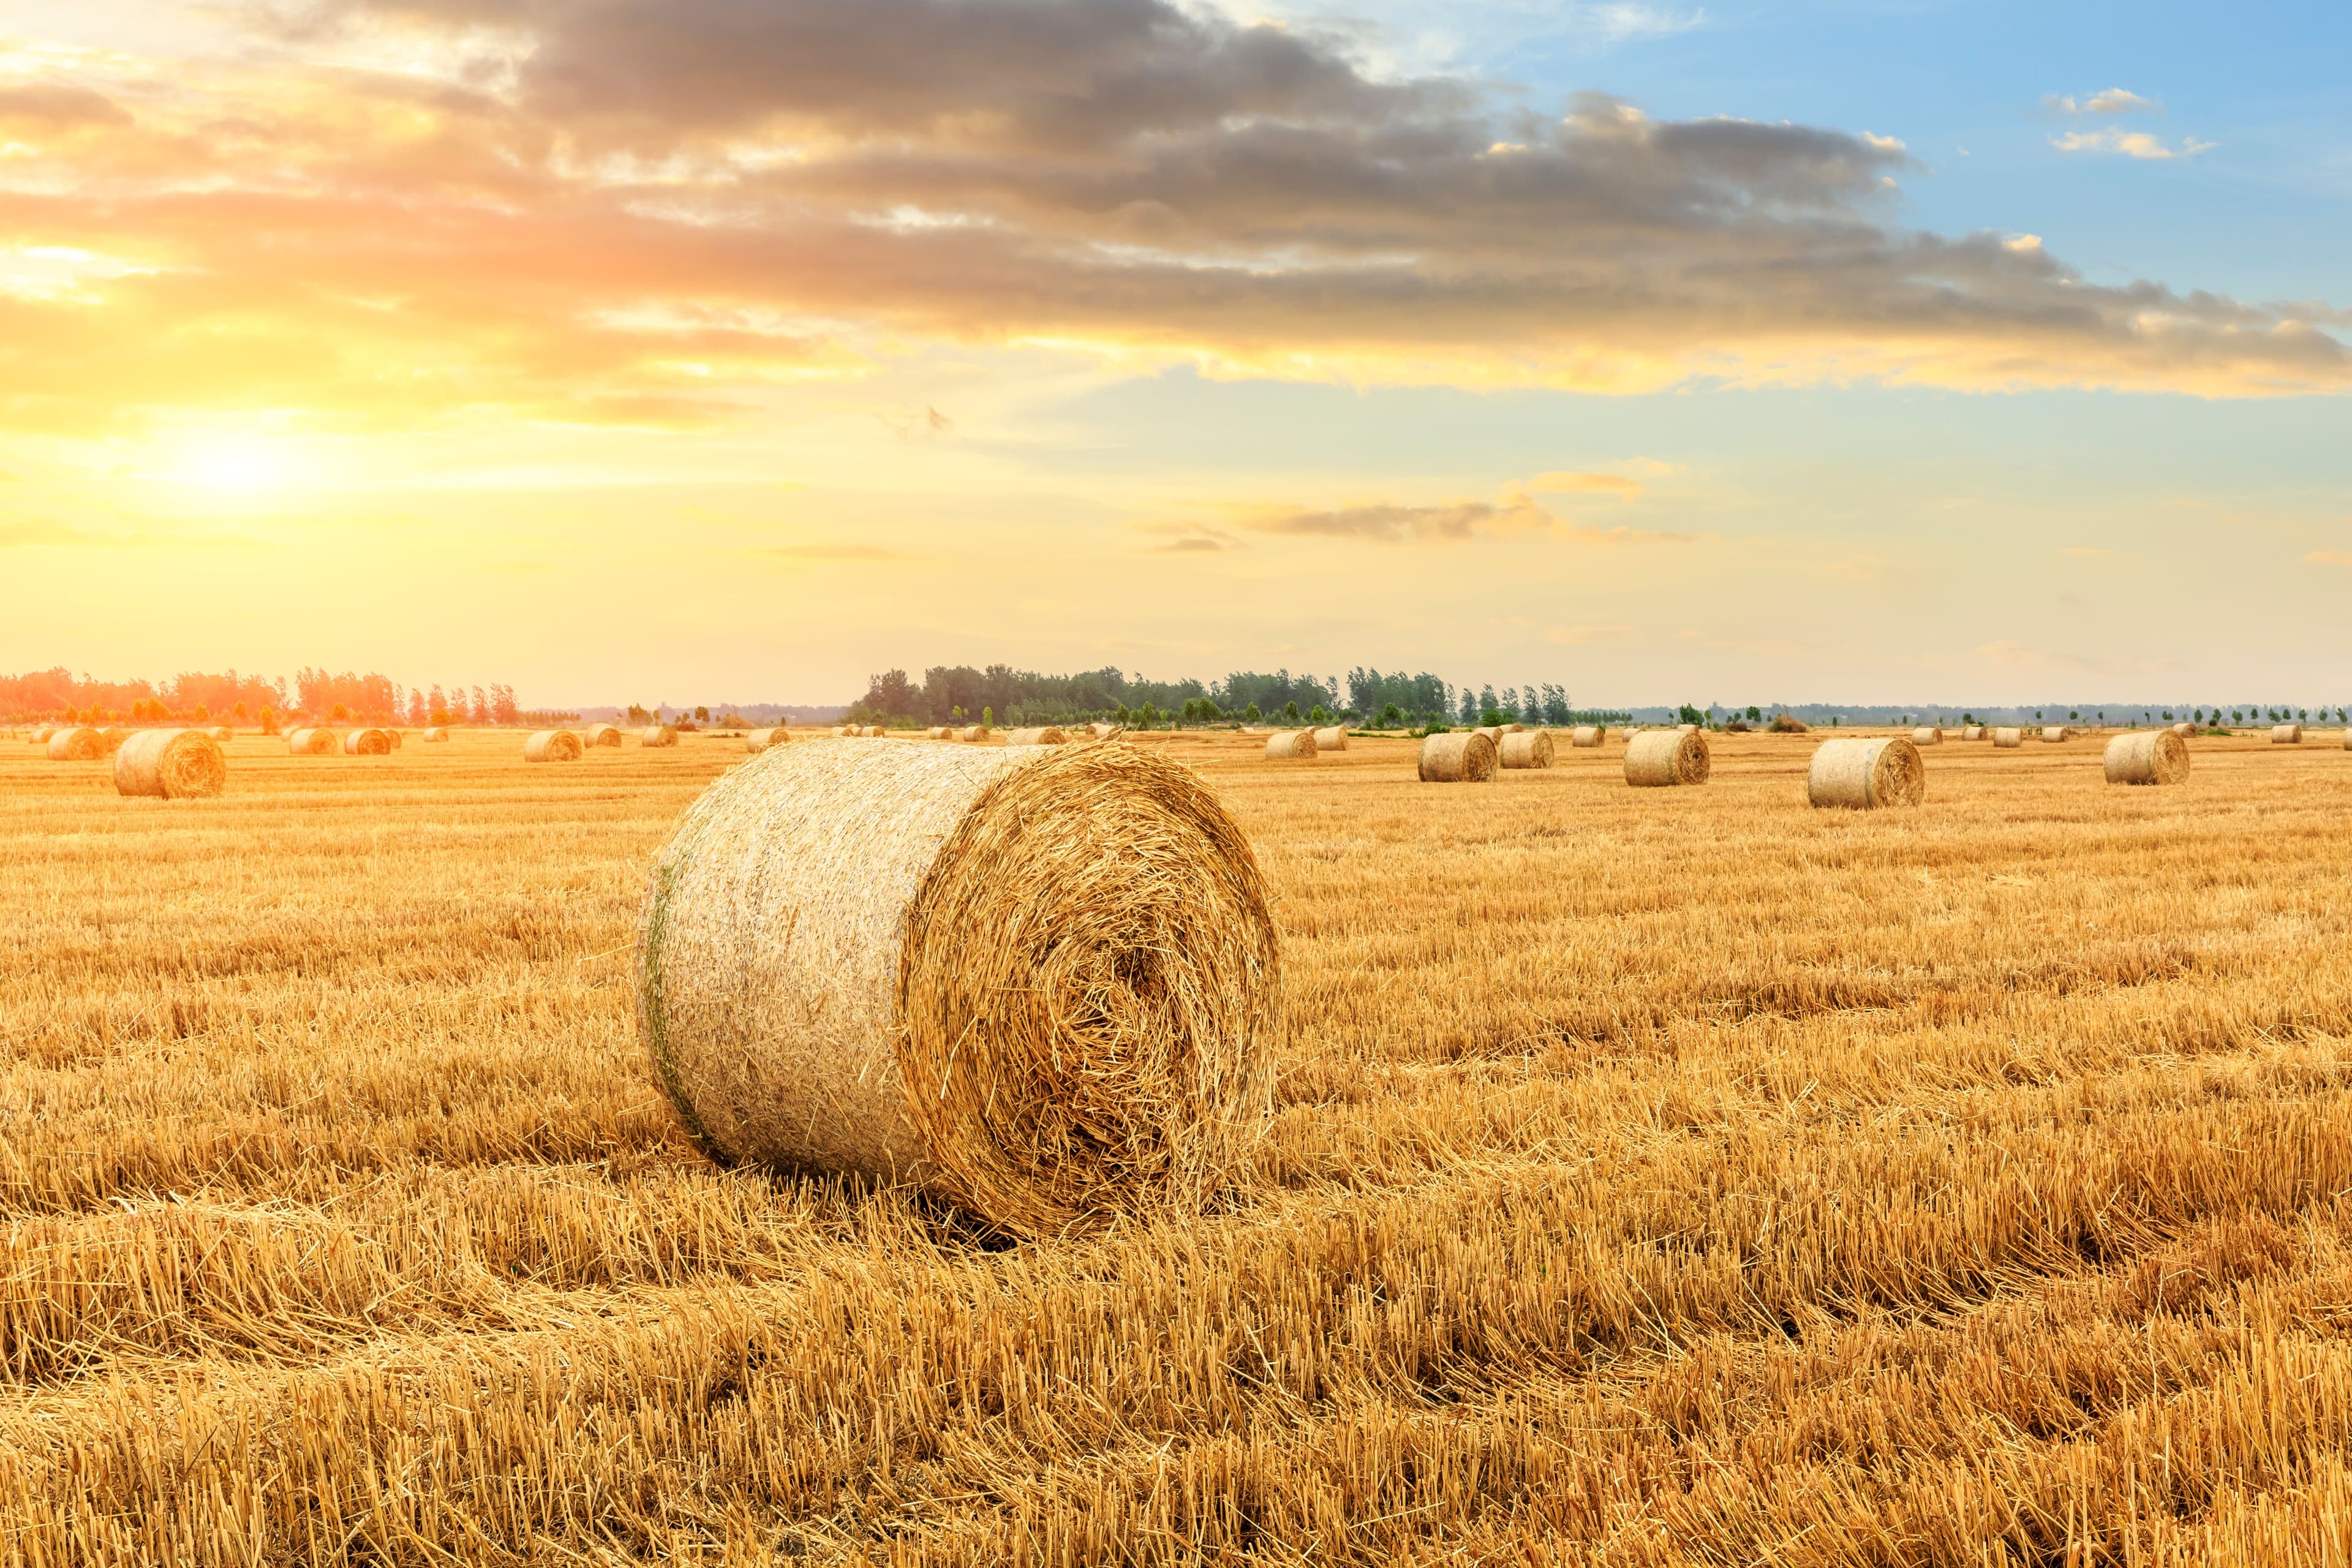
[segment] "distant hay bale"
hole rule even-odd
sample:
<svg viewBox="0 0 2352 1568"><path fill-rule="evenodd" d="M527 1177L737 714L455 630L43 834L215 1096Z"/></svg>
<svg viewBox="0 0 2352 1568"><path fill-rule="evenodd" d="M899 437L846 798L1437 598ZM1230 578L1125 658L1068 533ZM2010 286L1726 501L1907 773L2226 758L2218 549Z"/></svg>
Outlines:
<svg viewBox="0 0 2352 1568"><path fill-rule="evenodd" d="M1943 739L1943 731L1939 726L1921 726L1914 729L1909 739L1914 747L1939 745Z"/></svg>
<svg viewBox="0 0 2352 1568"><path fill-rule="evenodd" d="M129 737L114 757L113 778L120 795L177 799L217 795L223 788L226 769L220 745L208 731L195 729L142 730Z"/></svg>
<svg viewBox="0 0 2352 1568"><path fill-rule="evenodd" d="M2171 732L2181 736L2184 740L2193 736L2195 732L2195 725L2189 721L2179 721L2169 726Z"/></svg>
<svg viewBox="0 0 2352 1568"><path fill-rule="evenodd" d="M2044 742L2056 743L2063 742L2069 738L2067 727L2061 725L2044 725L2041 731L2041 738Z"/></svg>
<svg viewBox="0 0 2352 1568"><path fill-rule="evenodd" d="M1686 735L1698 733L1701 727L1695 723L1683 723L1676 726L1676 732Z"/></svg>
<svg viewBox="0 0 2352 1568"><path fill-rule="evenodd" d="M1113 737L1121 731L1122 726L1114 723L1103 721L1095 721L1084 726L1085 731L1093 739L1106 739Z"/></svg>
<svg viewBox="0 0 2352 1568"><path fill-rule="evenodd" d="M2302 741L2302 726L2298 723L2275 724L2272 729L2270 738L2273 744L2300 744Z"/></svg>
<svg viewBox="0 0 2352 1568"><path fill-rule="evenodd" d="M1316 731L1309 730L1278 732L1269 737L1265 743L1264 753L1265 760L1312 760L1319 753Z"/></svg>
<svg viewBox="0 0 2352 1568"><path fill-rule="evenodd" d="M226 742L234 739L233 730L227 726L213 726L205 729L205 733L215 742Z"/></svg>
<svg viewBox="0 0 2352 1568"><path fill-rule="evenodd" d="M1775 716L1769 728L1775 733L1808 733L1810 726L1790 714L1783 712Z"/></svg>
<svg viewBox="0 0 2352 1568"><path fill-rule="evenodd" d="M425 743L447 743L450 740L449 730L445 726L432 726L425 731L422 739Z"/></svg>
<svg viewBox="0 0 2352 1568"><path fill-rule="evenodd" d="M362 727L346 732L342 740L342 751L349 755L388 755L393 748L392 738L383 729Z"/></svg>
<svg viewBox="0 0 2352 1568"><path fill-rule="evenodd" d="M1074 748L793 748L732 771L689 810L654 863L640 928L636 976L638 1028L658 1079L694 1141L718 1160L918 1188L1013 1235L1055 1237L1139 1213L1198 1208L1240 1173L1269 1112L1282 1022L1279 943L1262 875L1244 835L1193 773L1137 747L1116 744Z"/></svg>
<svg viewBox="0 0 2352 1568"><path fill-rule="evenodd" d="M341 749L341 739L332 731L316 727L304 727L290 731L287 738L290 755L320 756L337 754Z"/></svg>
<svg viewBox="0 0 2352 1568"><path fill-rule="evenodd" d="M616 726L606 723L588 725L579 732L583 748L607 747L616 749L622 745L622 733Z"/></svg>
<svg viewBox="0 0 2352 1568"><path fill-rule="evenodd" d="M929 727L926 731L927 738L937 740L943 740L951 738L953 731L950 726L940 725Z"/></svg>
<svg viewBox="0 0 2352 1568"><path fill-rule="evenodd" d="M1530 727L1523 723L1516 721L1498 726L1505 734L1527 732Z"/></svg>
<svg viewBox="0 0 2352 1568"><path fill-rule="evenodd" d="M400 751L404 745L404 736L403 731L397 728L390 728L385 732L389 739L391 748L394 751Z"/></svg>
<svg viewBox="0 0 2352 1568"><path fill-rule="evenodd" d="M1629 742L1624 760L1625 776L1630 786L1654 787L1705 784L1710 773L1709 748L1706 738L1696 731L1644 731Z"/></svg>
<svg viewBox="0 0 2352 1568"><path fill-rule="evenodd" d="M1575 727L1570 733L1570 744L1572 748L1595 748L1602 745L1605 740L1606 732L1602 727L1587 725Z"/></svg>
<svg viewBox="0 0 2352 1568"><path fill-rule="evenodd" d="M1050 725L1017 729L1007 731L1005 738L1007 745L1014 747L1045 746L1061 745L1066 742L1067 737L1063 729Z"/></svg>
<svg viewBox="0 0 2352 1568"><path fill-rule="evenodd" d="M583 756L584 748L578 735L568 730L558 729L539 731L527 738L522 755L527 762L577 762Z"/></svg>
<svg viewBox="0 0 2352 1568"><path fill-rule="evenodd" d="M973 724L965 726L958 731L958 739L962 742L985 742L992 737L992 727L984 724Z"/></svg>
<svg viewBox="0 0 2352 1568"><path fill-rule="evenodd" d="M1440 731L1426 735L1419 751L1418 777L1423 782L1494 782L1499 768L1499 754L1494 742L1484 731Z"/></svg>
<svg viewBox="0 0 2352 1568"><path fill-rule="evenodd" d="M1312 732L1316 751L1318 755L1328 752L1346 752L1349 733L1344 726L1314 729Z"/></svg>
<svg viewBox="0 0 2352 1568"><path fill-rule="evenodd" d="M843 725L835 727L832 732L835 738L851 738L862 735L862 726Z"/></svg>
<svg viewBox="0 0 2352 1568"><path fill-rule="evenodd" d="M640 729L639 737L641 748L666 748L674 747L678 743L677 731L674 727L665 724L656 724Z"/></svg>
<svg viewBox="0 0 2352 1568"><path fill-rule="evenodd" d="M49 739L57 733L62 726L46 725L37 726L33 731L31 739L34 743L46 745Z"/></svg>
<svg viewBox="0 0 2352 1568"><path fill-rule="evenodd" d="M1506 735L1498 751L1497 764L1504 769L1548 769L1554 765L1554 746L1552 737L1548 731L1535 731Z"/></svg>
<svg viewBox="0 0 2352 1568"><path fill-rule="evenodd" d="M2187 742L2169 728L2122 733L2109 742L2104 752L2104 767L2106 783L2139 785L2163 785L2181 783L2188 777L2191 762Z"/></svg>
<svg viewBox="0 0 2352 1568"><path fill-rule="evenodd" d="M1505 731L1500 726L1481 726L1471 731L1486 737L1496 749L1499 760L1499 752Z"/></svg>
<svg viewBox="0 0 2352 1568"><path fill-rule="evenodd" d="M95 761L104 753L104 746L99 731L89 727L68 726L52 730L46 743L46 756L51 761Z"/></svg>
<svg viewBox="0 0 2352 1568"><path fill-rule="evenodd" d="M1988 732L1986 726L1971 724L1962 727L1960 739L1964 742L1977 742L1984 740Z"/></svg>
<svg viewBox="0 0 2352 1568"><path fill-rule="evenodd" d="M131 729L121 727L110 727L100 731L100 743L105 752L110 756L135 733Z"/></svg>
<svg viewBox="0 0 2352 1568"><path fill-rule="evenodd" d="M789 742L789 736L785 728L780 726L751 730L744 737L746 752L758 752Z"/></svg>
<svg viewBox="0 0 2352 1568"><path fill-rule="evenodd" d="M1866 810L1918 805L1925 797L1926 769L1916 742L1898 737L1827 739L1817 747L1809 768L1807 784L1809 803L1814 807Z"/></svg>
<svg viewBox="0 0 2352 1568"><path fill-rule="evenodd" d="M1998 749L2013 749L2021 746L2024 733L2020 727L1995 727L1992 731L1992 743Z"/></svg>
<svg viewBox="0 0 2352 1568"><path fill-rule="evenodd" d="M868 725L864 728L863 734L868 738L881 738L887 734L887 727L881 725Z"/></svg>

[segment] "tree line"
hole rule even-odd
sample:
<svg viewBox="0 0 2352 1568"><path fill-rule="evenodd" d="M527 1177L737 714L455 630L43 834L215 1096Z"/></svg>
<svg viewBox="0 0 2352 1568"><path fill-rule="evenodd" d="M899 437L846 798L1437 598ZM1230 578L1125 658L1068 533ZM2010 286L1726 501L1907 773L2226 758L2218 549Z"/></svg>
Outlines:
<svg viewBox="0 0 2352 1568"><path fill-rule="evenodd" d="M404 687L379 673L340 673L304 666L291 679L221 672L184 672L166 680L101 681L59 668L0 678L0 715L15 721L152 723L186 722L251 724L270 731L292 721L381 724L515 723L531 718L520 710L511 687L499 682Z"/></svg>

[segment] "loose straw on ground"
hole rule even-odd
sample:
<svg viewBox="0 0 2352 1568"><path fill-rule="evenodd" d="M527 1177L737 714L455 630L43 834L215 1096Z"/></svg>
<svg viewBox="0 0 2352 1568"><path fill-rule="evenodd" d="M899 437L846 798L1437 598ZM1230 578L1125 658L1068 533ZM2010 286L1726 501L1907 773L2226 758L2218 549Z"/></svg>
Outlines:
<svg viewBox="0 0 2352 1568"><path fill-rule="evenodd" d="M1498 750L1497 763L1503 769L1547 769L1553 766L1555 754L1552 736L1546 731L1534 731L1506 735Z"/></svg>
<svg viewBox="0 0 2352 1568"><path fill-rule="evenodd" d="M362 727L350 731L343 736L342 750L348 755L388 755L393 749L393 741L388 732L381 729Z"/></svg>
<svg viewBox="0 0 2352 1568"><path fill-rule="evenodd" d="M2298 723L2287 723L2273 726L2270 741L2274 744L2300 744L2302 740L2302 726Z"/></svg>
<svg viewBox="0 0 2352 1568"><path fill-rule="evenodd" d="M1423 782L1491 782L1496 777L1499 763L1498 751L1491 738L1482 731L1434 732L1425 737L1419 752L1418 776Z"/></svg>
<svg viewBox="0 0 2352 1568"><path fill-rule="evenodd" d="M677 745L677 735L674 727L664 724L656 724L641 729L639 736L641 748L668 748Z"/></svg>
<svg viewBox="0 0 2352 1568"><path fill-rule="evenodd" d="M287 737L289 752L294 755L313 756L333 755L341 751L341 740L332 731L321 728L307 727L291 731Z"/></svg>
<svg viewBox="0 0 2352 1568"><path fill-rule="evenodd" d="M1311 731L1317 754L1330 752L1343 752L1347 751L1348 732L1344 726L1318 728Z"/></svg>
<svg viewBox="0 0 2352 1568"><path fill-rule="evenodd" d="M2191 763L2187 741L2169 729L2127 732L2110 741L2104 752L2105 777L2109 784L2159 785L2180 784L2187 779Z"/></svg>
<svg viewBox="0 0 2352 1568"><path fill-rule="evenodd" d="M1587 725L1575 727L1570 732L1570 744L1572 748L1589 749L1602 746L1606 737L1606 731L1602 727Z"/></svg>
<svg viewBox="0 0 2352 1568"><path fill-rule="evenodd" d="M749 731L744 737L745 748L750 752L760 752L788 742L789 736L784 727L772 727Z"/></svg>
<svg viewBox="0 0 2352 1568"><path fill-rule="evenodd" d="M1060 728L1053 726L1038 726L1008 731L1005 738L1007 745L1014 747L1052 746L1066 743L1066 733Z"/></svg>
<svg viewBox="0 0 2352 1568"><path fill-rule="evenodd" d="M1627 784L1641 788L1705 784L1710 773L1710 755L1706 738L1694 731L1643 731L1628 743L1624 763Z"/></svg>
<svg viewBox="0 0 2352 1568"><path fill-rule="evenodd" d="M536 732L527 739L523 750L524 759L529 763L581 761L584 749L578 735L568 730L549 730Z"/></svg>
<svg viewBox="0 0 2352 1568"><path fill-rule="evenodd" d="M103 754L104 747L99 730L86 727L64 727L52 731L46 743L46 757L54 761L95 761Z"/></svg>
<svg viewBox="0 0 2352 1568"><path fill-rule="evenodd" d="M175 799L217 795L226 779L226 763L219 743L207 731L193 729L145 730L132 734L116 753L113 767L114 782L120 795Z"/></svg>
<svg viewBox="0 0 2352 1568"><path fill-rule="evenodd" d="M1195 1210L1238 1173L1268 1113L1282 1017L1278 942L1259 869L1244 836L1195 775L1147 752L1117 742L1076 748L793 748L735 769L693 805L656 861L642 917L637 966L639 1029L658 1078L691 1136L717 1159L917 1187L1014 1235L1052 1236L1160 1209Z"/></svg>
<svg viewBox="0 0 2352 1568"><path fill-rule="evenodd" d="M1828 739L1818 746L1809 767L1807 785L1809 802L1812 806L1869 810L1918 805L1925 797L1926 769L1916 742L1898 737Z"/></svg>

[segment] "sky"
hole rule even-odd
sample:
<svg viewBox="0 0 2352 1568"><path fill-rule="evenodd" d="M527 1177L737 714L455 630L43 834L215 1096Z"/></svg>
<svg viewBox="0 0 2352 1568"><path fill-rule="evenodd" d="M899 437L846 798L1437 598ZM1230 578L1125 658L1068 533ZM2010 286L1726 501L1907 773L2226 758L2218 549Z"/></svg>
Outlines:
<svg viewBox="0 0 2352 1568"><path fill-rule="evenodd" d="M17 0L0 31L0 671L62 665L107 679L310 665L514 685L525 704L850 700L881 669L964 663L1213 678L1234 668L1429 670L1461 684L1561 683L1580 706L1685 702L2352 701L2352 14L2336 7L1966 4L1177 4L1144 0Z"/></svg>

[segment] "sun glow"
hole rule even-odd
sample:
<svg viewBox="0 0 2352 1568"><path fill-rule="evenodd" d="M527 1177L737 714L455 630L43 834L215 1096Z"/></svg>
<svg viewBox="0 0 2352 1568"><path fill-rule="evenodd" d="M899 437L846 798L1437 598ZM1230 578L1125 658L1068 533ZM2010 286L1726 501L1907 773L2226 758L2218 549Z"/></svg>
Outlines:
<svg viewBox="0 0 2352 1568"><path fill-rule="evenodd" d="M157 476L170 482L212 490L250 494L282 491L315 482L319 477L316 458L291 441L274 437L224 437L187 440L173 449Z"/></svg>

